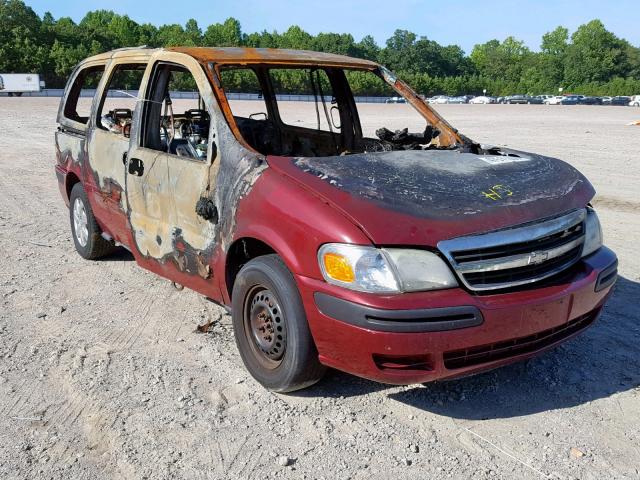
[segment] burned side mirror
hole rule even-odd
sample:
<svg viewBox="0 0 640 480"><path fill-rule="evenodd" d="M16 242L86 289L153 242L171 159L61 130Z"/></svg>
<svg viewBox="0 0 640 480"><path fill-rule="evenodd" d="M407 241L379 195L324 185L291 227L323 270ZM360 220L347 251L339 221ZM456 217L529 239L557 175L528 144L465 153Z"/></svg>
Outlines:
<svg viewBox="0 0 640 480"><path fill-rule="evenodd" d="M214 224L217 224L219 219L218 210L213 200L203 197L198 200L195 208L196 214L205 220L209 221Z"/></svg>

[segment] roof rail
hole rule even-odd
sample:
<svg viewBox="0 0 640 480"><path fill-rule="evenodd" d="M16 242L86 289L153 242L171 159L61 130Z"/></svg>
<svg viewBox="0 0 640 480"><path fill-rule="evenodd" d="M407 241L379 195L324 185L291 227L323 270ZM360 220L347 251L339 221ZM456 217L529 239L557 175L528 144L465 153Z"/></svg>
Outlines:
<svg viewBox="0 0 640 480"><path fill-rule="evenodd" d="M116 49L109 51L114 53L116 52L132 50L141 49L147 49L154 48L147 45L140 45L142 46L128 47L124 47Z"/></svg>

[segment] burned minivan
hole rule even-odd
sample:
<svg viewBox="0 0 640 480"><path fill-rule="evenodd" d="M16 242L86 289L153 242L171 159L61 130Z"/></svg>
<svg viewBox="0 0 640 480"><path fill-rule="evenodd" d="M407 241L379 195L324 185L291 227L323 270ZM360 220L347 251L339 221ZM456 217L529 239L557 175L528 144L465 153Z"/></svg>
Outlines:
<svg viewBox="0 0 640 480"><path fill-rule="evenodd" d="M374 62L325 53L249 48L121 49L86 59L72 72L59 109L55 168L62 195L69 208L72 237L79 255L94 260L121 246L131 251L139 265L224 306L231 313L238 350L250 374L268 389L286 393L315 383L329 366L382 383L407 384L467 375L530 357L583 331L597 319L617 277L617 256L603 245L599 220L590 203L595 191L585 177L568 164L550 157L477 143L459 133L393 73ZM353 95L364 90L405 99L406 103L371 106ZM410 125L399 125L412 111L415 116Z"/></svg>

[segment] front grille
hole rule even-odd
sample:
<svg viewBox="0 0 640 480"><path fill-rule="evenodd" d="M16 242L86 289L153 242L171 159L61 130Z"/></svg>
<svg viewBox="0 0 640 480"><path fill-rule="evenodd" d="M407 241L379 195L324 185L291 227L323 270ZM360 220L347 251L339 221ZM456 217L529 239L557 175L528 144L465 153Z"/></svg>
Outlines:
<svg viewBox="0 0 640 480"><path fill-rule="evenodd" d="M591 325L597 317L600 310L599 308L559 326L524 337L466 349L446 352L443 356L446 369L456 369L473 366L534 352L543 348L554 344L575 334Z"/></svg>
<svg viewBox="0 0 640 480"><path fill-rule="evenodd" d="M439 242L438 247L449 260L462 282L470 289L476 291L492 291L537 282L563 272L580 259L584 240L584 228L585 210L577 210L561 217L506 230L492 232L481 235L465 237Z"/></svg>

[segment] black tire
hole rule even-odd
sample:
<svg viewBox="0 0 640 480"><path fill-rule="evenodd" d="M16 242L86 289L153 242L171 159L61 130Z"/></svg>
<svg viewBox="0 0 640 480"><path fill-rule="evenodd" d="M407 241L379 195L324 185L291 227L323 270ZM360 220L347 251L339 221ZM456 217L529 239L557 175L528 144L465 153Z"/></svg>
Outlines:
<svg viewBox="0 0 640 480"><path fill-rule="evenodd" d="M72 236L76 250L84 259L97 259L105 256L113 252L115 248L114 243L105 239L101 236L101 230L97 223L92 211L85 191L81 183L76 183L72 188L69 207L70 221ZM76 202L81 202L86 214L87 237L86 244L82 245L76 233L76 229L74 221L74 209Z"/></svg>
<svg viewBox="0 0 640 480"><path fill-rule="evenodd" d="M232 294L232 315L235 339L242 359L249 373L267 389L277 392L290 392L310 386L321 379L327 369L318 361L318 353L311 335L300 295L292 274L278 255L273 254L255 258L244 265L236 277ZM260 324L263 329L255 328L253 324Z"/></svg>

